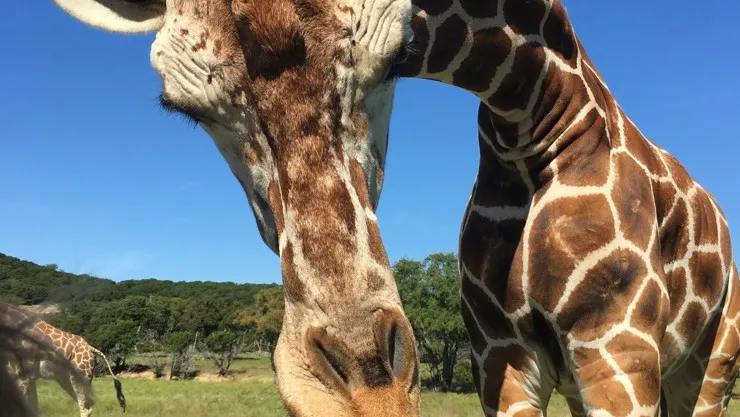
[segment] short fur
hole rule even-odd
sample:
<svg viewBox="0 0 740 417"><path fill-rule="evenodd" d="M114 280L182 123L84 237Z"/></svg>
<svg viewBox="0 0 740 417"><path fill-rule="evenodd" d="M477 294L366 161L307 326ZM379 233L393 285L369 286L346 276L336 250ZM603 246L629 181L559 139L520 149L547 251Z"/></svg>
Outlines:
<svg viewBox="0 0 740 417"><path fill-rule="evenodd" d="M118 402L124 413L126 412L126 400L120 382L113 372L107 359L103 353L90 345L82 337L65 332L50 325L35 315L16 306L0 302L0 324L15 331L20 336L9 340L9 347L0 350L3 368L11 373L15 382L24 395L31 413L37 413L37 401L35 384L38 377L56 380L62 387L79 405L81 417L90 417L94 401L91 383L93 376L95 354L101 356L114 380L114 385Z"/></svg>
<svg viewBox="0 0 740 417"><path fill-rule="evenodd" d="M672 414L723 415L738 368L740 291L725 219L717 204L670 155L645 138L623 112L584 51L560 0L417 0L389 0L169 0L150 57L162 80L165 103L193 117L211 136L247 194L263 240L280 257L286 295L285 321L274 359L279 388L289 414L302 417L419 416L418 361L410 325L404 315L374 212L381 192L395 76L433 79L471 91L481 100L478 118L480 150L479 170L462 225L460 247L462 311L473 348L473 373L485 414L542 416L554 388L566 395L573 415L656 415L662 390ZM144 9L132 11L129 6L111 9L110 30L135 30ZM101 9L84 0L72 14L101 27Z"/></svg>

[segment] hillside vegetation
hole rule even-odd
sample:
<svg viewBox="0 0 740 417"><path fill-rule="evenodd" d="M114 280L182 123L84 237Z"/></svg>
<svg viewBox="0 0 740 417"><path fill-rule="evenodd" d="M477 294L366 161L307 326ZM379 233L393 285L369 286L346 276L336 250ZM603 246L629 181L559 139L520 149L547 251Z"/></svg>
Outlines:
<svg viewBox="0 0 740 417"><path fill-rule="evenodd" d="M23 306L34 311L44 313L44 319L62 329L82 336L113 360L117 371L151 370L156 377L192 379L202 370L197 358L206 358L221 376L229 376L233 362L240 354L257 353L271 354L280 335L284 310L282 287L277 285L206 282L177 282L153 279L133 280L118 282L88 275L73 274L61 270L55 265L40 265L0 253L0 300ZM422 383L427 389L460 392L473 390L468 340L460 313L459 287L457 281L457 260L454 254L436 253L421 261L401 259L392 266L405 309L414 329L424 370Z"/></svg>
<svg viewBox="0 0 740 417"><path fill-rule="evenodd" d="M256 293L263 289L277 286L262 284L239 284L227 282L209 282L205 281L179 282L155 279L129 280L118 282L85 274L79 275L63 271L53 264L43 266L0 253L0 300L18 305L34 305L44 303L55 303L69 306L81 302L108 302L132 296L147 296L154 295L164 297L187 299L200 298L205 296L235 301L244 304L251 304Z"/></svg>

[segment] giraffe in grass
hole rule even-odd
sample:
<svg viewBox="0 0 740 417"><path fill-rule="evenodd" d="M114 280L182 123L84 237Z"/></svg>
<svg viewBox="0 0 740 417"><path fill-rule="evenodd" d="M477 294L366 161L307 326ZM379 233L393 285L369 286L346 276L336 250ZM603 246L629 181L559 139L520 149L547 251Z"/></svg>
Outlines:
<svg viewBox="0 0 740 417"><path fill-rule="evenodd" d="M621 109L589 59L559 1L525 0L193 0L187 1L55 0L67 13L97 28L130 33L158 31L149 57L162 80L162 105L194 119L212 138L247 194L263 240L280 257L286 301L285 321L274 359L280 393L290 416L419 416L418 354L397 293L375 215L382 184L393 93L397 77L429 78L468 90L479 97L479 170L462 224L459 253L463 312L473 350L473 372L484 413L490 416L543 416L554 389L566 396L573 416L653 416L657 414L723 416L738 369L738 273L732 257L727 223L713 196L696 184L677 160L645 138Z"/></svg>
<svg viewBox="0 0 740 417"><path fill-rule="evenodd" d="M38 400L36 390L36 380L40 378L55 380L78 404L81 417L91 417L94 401L91 382L93 377L94 355L100 355L104 360L108 370L113 378L118 402L124 412L126 411L126 401L122 392L121 383L114 374L107 359L104 354L89 344L81 337L61 330L50 325L33 314L16 306L0 302L0 322L3 328L15 329L21 337L8 336L7 342L10 348L0 350L0 363L7 372L12 375L20 391L26 399L28 410L35 416L38 412Z"/></svg>
<svg viewBox="0 0 740 417"><path fill-rule="evenodd" d="M15 374L11 368L9 361L22 359L29 353L29 349L24 349L24 345L34 344L39 345L38 341L30 338L24 330L33 325L33 320L23 320L11 322L0 320L0 368L0 402L4 416L11 417L37 417L37 411L32 409L16 380ZM65 366L69 371L75 372L70 362L65 358L59 355L52 355L51 360L55 360L57 366L62 370Z"/></svg>

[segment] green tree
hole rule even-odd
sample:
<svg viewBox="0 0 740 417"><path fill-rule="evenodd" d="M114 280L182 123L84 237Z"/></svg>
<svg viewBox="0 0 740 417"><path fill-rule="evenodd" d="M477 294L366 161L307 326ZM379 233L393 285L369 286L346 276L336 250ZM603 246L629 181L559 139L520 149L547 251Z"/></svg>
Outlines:
<svg viewBox="0 0 740 417"><path fill-rule="evenodd" d="M235 326L235 317L237 306L233 301L216 297L211 297L207 296L200 299L192 299L183 310L180 320L182 326L186 329L197 331L202 337L206 337L217 330L222 329L229 329Z"/></svg>
<svg viewBox="0 0 740 417"><path fill-rule="evenodd" d="M112 322L116 320L129 320L136 323L140 330L151 331L160 336L166 332L169 316L169 312L165 303L157 297L151 296L130 296L125 298L109 302L97 308L95 314L91 317L90 324L91 328L97 328L106 323Z"/></svg>
<svg viewBox="0 0 740 417"><path fill-rule="evenodd" d="M393 270L404 308L413 328L420 350L422 361L429 364L430 377L427 383L433 388L449 391L454 388L455 367L462 353L469 345L465 328L460 309L457 259L453 253L434 253L421 262L403 258L394 264Z"/></svg>
<svg viewBox="0 0 740 417"><path fill-rule="evenodd" d="M13 294L6 290L0 285L0 302L4 302L10 304L16 305L20 305L24 303L24 299L20 296L16 294Z"/></svg>
<svg viewBox="0 0 740 417"><path fill-rule="evenodd" d="M213 332L205 338L200 344L199 349L203 355L217 366L219 370L219 375L226 376L233 360L239 352L241 348L241 335L235 332L228 330Z"/></svg>
<svg viewBox="0 0 740 417"><path fill-rule="evenodd" d="M171 362L169 379L178 378L185 378L189 376L191 371L193 351L192 346L194 344L195 334L189 331L173 331L164 335L162 342L163 346L171 353Z"/></svg>
<svg viewBox="0 0 740 417"><path fill-rule="evenodd" d="M88 341L106 354L110 358L112 358L117 366L125 364L127 357L134 353L135 345L136 347L138 324L131 320L116 320L109 323L103 324L89 335Z"/></svg>
<svg viewBox="0 0 740 417"><path fill-rule="evenodd" d="M146 361L154 374L155 378L160 378L163 376L165 367L167 363L167 356L163 354L166 350L160 340L150 337L146 337L142 340L140 339L137 344L137 354L146 357Z"/></svg>
<svg viewBox="0 0 740 417"><path fill-rule="evenodd" d="M239 326L244 327L254 327L257 338L266 343L271 354L273 353L282 328L284 312L284 298L282 287L272 287L261 291L256 294L254 298L254 305L243 309L238 312L236 316L236 321Z"/></svg>
<svg viewBox="0 0 740 417"><path fill-rule="evenodd" d="M79 315L61 312L59 313L53 313L44 317L45 321L54 326L65 331L78 335L83 334L85 327L85 320Z"/></svg>
<svg viewBox="0 0 740 417"><path fill-rule="evenodd" d="M9 301L14 304L25 305L45 303L59 303L68 308L77 303L104 303L122 299L131 296L179 298L186 300L209 298L224 300L244 307L251 304L255 294L261 289L277 287L273 284L239 284L227 282L176 282L164 280L150 279L125 281L117 283L113 281L84 274L80 275L68 273L53 264L43 266L0 253L0 297L5 301Z"/></svg>
<svg viewBox="0 0 740 417"><path fill-rule="evenodd" d="M172 352L184 350L193 343L194 339L194 334L189 331L174 331L166 334L163 338L163 344L168 350Z"/></svg>

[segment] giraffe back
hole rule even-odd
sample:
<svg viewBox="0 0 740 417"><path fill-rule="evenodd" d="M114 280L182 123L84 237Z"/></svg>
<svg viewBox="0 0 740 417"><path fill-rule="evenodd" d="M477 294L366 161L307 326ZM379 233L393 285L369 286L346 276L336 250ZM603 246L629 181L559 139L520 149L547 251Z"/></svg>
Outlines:
<svg viewBox="0 0 740 417"><path fill-rule="evenodd" d="M62 356L71 361L73 365L81 371L88 377L92 377L94 365L94 353L92 348L82 337L59 329L51 325L44 321L40 321L34 329L34 331L37 337L44 338L54 347L56 354Z"/></svg>
<svg viewBox="0 0 740 417"><path fill-rule="evenodd" d="M65 367L70 365L88 377L92 376L94 364L94 353L92 347L80 336L59 329L51 325L32 313L12 305L0 302L0 322L18 330L21 337L14 341L17 351L22 351L27 353L22 359L26 361L43 362L47 372L53 372L53 368L60 363L60 359L66 359Z"/></svg>
<svg viewBox="0 0 740 417"><path fill-rule="evenodd" d="M653 193L660 251L659 256L664 275L664 280L671 304L665 335L661 348L666 358L678 356L692 349L712 322L711 318L717 316L727 304L735 302L731 294L727 295L737 278L733 257L728 223L722 210L713 195L699 184L676 158L644 137L631 122L627 120L627 145L630 154L637 164L649 168L651 185Z"/></svg>

